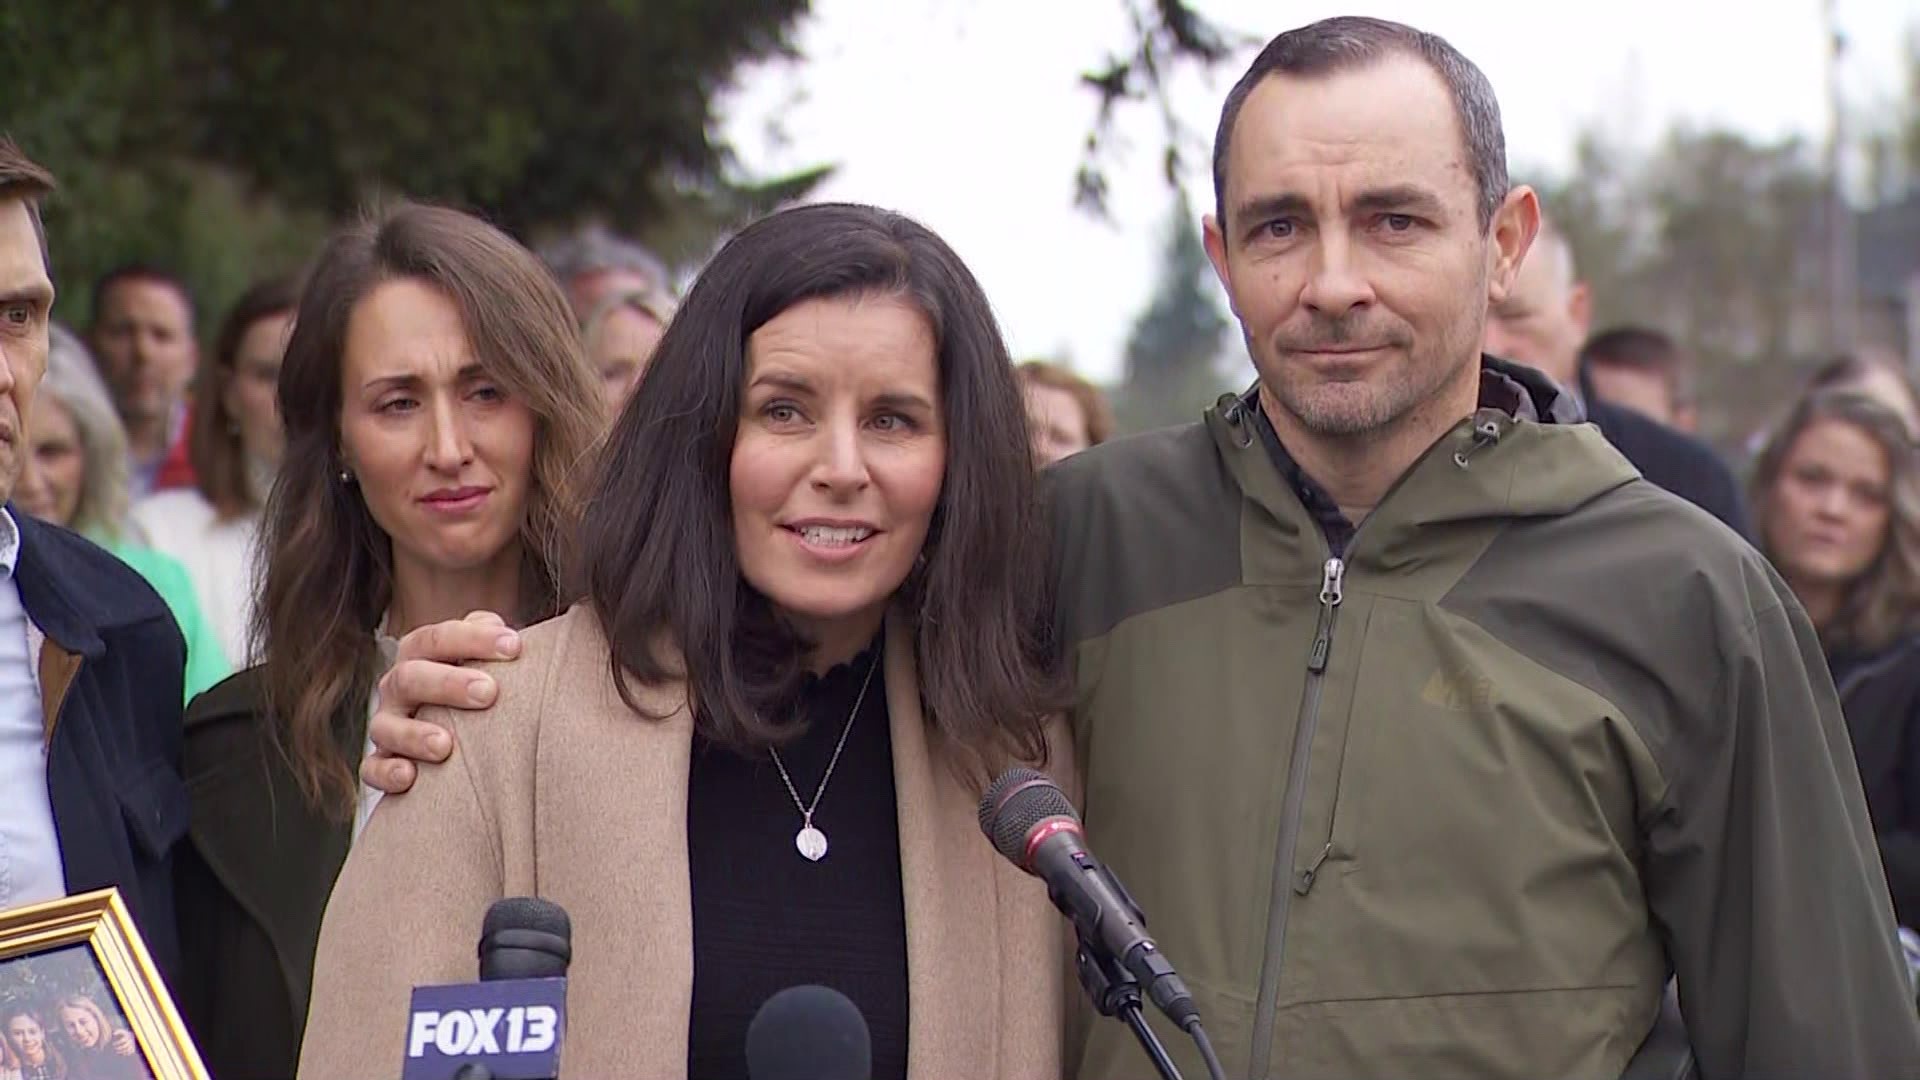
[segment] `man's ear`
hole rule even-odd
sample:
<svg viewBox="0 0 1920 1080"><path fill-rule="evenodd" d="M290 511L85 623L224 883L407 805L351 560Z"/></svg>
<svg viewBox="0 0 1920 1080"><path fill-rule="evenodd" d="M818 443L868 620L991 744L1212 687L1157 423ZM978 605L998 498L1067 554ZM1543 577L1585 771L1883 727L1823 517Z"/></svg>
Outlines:
<svg viewBox="0 0 1920 1080"><path fill-rule="evenodd" d="M1238 312L1234 300L1227 255L1227 242L1221 222L1212 214L1204 214L1201 220L1204 246L1210 263L1227 297L1230 308L1237 318Z"/></svg>
<svg viewBox="0 0 1920 1080"><path fill-rule="evenodd" d="M1592 292L1588 283L1581 281L1574 284L1569 290L1568 303L1569 316L1577 329L1580 340L1584 343L1589 335L1592 319Z"/></svg>
<svg viewBox="0 0 1920 1080"><path fill-rule="evenodd" d="M1519 185L1512 189L1495 213L1489 227L1489 303L1496 304L1504 301L1511 291L1519 269L1538 236L1541 226L1541 213L1537 194L1528 185Z"/></svg>

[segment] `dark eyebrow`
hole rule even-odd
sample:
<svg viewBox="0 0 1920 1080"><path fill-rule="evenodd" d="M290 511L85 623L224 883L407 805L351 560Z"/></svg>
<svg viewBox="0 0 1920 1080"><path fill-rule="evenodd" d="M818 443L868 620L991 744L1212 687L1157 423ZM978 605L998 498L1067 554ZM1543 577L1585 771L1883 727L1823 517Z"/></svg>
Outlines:
<svg viewBox="0 0 1920 1080"><path fill-rule="evenodd" d="M1289 193L1285 194L1255 197L1240 204L1233 212L1233 218L1240 228L1247 228L1284 216L1310 215L1311 209L1309 202L1304 196Z"/></svg>
<svg viewBox="0 0 1920 1080"><path fill-rule="evenodd" d="M1352 201L1355 212L1416 213L1426 216L1438 216L1443 209L1439 199L1429 191L1414 185L1396 185L1388 187L1363 191Z"/></svg>
<svg viewBox="0 0 1920 1080"><path fill-rule="evenodd" d="M424 381L419 375L410 373L374 378L365 383L365 389L376 392L383 392L394 389L416 389L423 385ZM457 382L490 377L484 366L476 362L465 365L454 375Z"/></svg>
<svg viewBox="0 0 1920 1080"><path fill-rule="evenodd" d="M935 412L934 407L926 398L911 392L902 391L884 393L876 396L873 400L874 407L898 411L923 411L929 413Z"/></svg>
<svg viewBox="0 0 1920 1080"><path fill-rule="evenodd" d="M0 292L0 303L11 303L24 302L51 307L55 296L53 286L45 283L36 283Z"/></svg>
<svg viewBox="0 0 1920 1080"><path fill-rule="evenodd" d="M413 374L378 377L367 381L362 390L376 394L386 392L390 390L415 389L420 385L421 380Z"/></svg>
<svg viewBox="0 0 1920 1080"><path fill-rule="evenodd" d="M764 385L800 393L811 393L814 389L812 383L801 376L785 372L774 371L760 375L751 380L750 387Z"/></svg>

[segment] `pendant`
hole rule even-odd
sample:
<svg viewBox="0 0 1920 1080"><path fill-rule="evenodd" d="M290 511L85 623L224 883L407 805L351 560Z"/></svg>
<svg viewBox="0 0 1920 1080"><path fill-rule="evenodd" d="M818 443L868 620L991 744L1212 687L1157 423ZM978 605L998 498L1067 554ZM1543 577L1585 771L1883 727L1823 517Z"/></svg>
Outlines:
<svg viewBox="0 0 1920 1080"><path fill-rule="evenodd" d="M796 834L795 843L800 854L810 861L818 862L827 854L828 842L824 834L809 823Z"/></svg>

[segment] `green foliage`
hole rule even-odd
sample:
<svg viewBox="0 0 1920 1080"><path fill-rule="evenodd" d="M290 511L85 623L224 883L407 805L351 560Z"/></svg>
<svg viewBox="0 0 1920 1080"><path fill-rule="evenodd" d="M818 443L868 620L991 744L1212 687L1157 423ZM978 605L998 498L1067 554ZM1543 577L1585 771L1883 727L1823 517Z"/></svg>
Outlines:
<svg viewBox="0 0 1920 1080"><path fill-rule="evenodd" d="M1157 284L1147 307L1136 318L1126 345L1124 382L1114 396L1116 416L1123 430L1135 431L1193 421L1229 386L1219 366L1228 320L1220 309L1212 281L1212 272L1187 198L1178 193L1165 227L1165 242Z"/></svg>
<svg viewBox="0 0 1920 1080"><path fill-rule="evenodd" d="M88 283L102 270L130 258L159 262L184 273L213 313L255 276L297 269L330 223L381 197L403 194L476 210L523 236L590 217L642 235L689 208L708 229L811 188L824 169L765 183L740 179L729 148L714 137L713 100L743 62L792 52L788 32L807 0L253 0L8 0L0 5L0 60L8 74L0 125L61 179L62 190L47 210L64 321L85 325ZM703 245L691 235L677 242L691 251Z"/></svg>

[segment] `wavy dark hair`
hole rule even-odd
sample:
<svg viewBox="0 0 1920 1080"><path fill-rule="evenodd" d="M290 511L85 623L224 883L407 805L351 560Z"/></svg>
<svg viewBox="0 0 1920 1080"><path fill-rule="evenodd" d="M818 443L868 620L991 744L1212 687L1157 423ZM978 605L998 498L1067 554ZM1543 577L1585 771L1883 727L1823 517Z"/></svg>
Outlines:
<svg viewBox="0 0 1920 1080"><path fill-rule="evenodd" d="M795 733L787 715L805 676L808 643L741 574L732 525L729 468L749 365L748 338L775 316L809 299L900 296L925 316L936 345L948 457L922 560L895 595L894 610L911 618L923 700L931 726L969 754L978 772L1013 758L1044 763L1043 715L1058 703L1042 631L1043 528L1021 389L988 302L972 274L943 240L907 217L863 205L818 204L778 212L742 230L707 265L670 323L647 373L608 437L583 523L579 578L612 647L612 674L626 703L641 712L627 677L648 685L685 677L702 734L713 741L748 750L776 743Z"/></svg>
<svg viewBox="0 0 1920 1080"><path fill-rule="evenodd" d="M262 654L266 705L303 791L316 808L344 817L352 813L359 751L342 721L363 707L375 679L375 628L391 601L392 541L373 519L358 488L341 480L340 424L344 354L350 319L358 304L382 282L411 278L438 288L458 307L467 337L482 368L531 411L536 421L531 483L520 538L523 551L521 608L511 616L521 625L550 617L565 605L560 559L578 521L576 469L595 445L604 423L603 400L586 361L572 315L558 285L535 257L499 229L455 210L409 203L332 236L306 279L282 367L277 395L287 439L283 463L263 514L259 543L262 565L254 632Z"/></svg>

